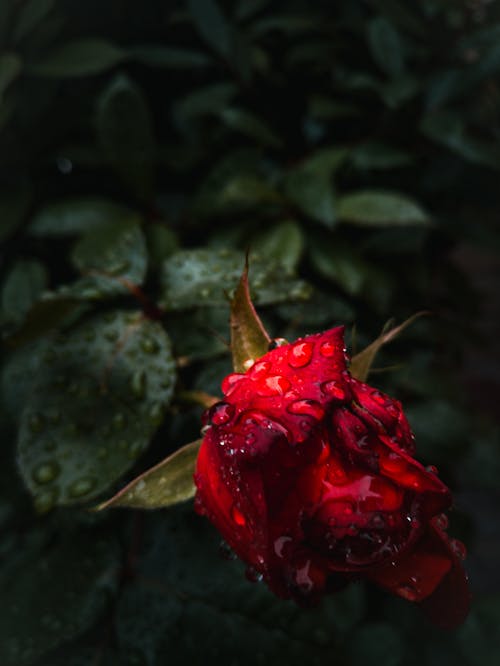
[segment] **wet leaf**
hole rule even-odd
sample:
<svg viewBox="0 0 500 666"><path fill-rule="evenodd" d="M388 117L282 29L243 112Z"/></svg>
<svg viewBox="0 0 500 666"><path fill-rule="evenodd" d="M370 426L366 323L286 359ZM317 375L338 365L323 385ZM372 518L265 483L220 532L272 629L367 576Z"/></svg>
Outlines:
<svg viewBox="0 0 500 666"><path fill-rule="evenodd" d="M32 260L19 260L12 268L8 274L2 288L1 297L2 313L4 320L16 322L20 322L36 301L47 286L48 277L46 269L42 263Z"/></svg>
<svg viewBox="0 0 500 666"><path fill-rule="evenodd" d="M126 59L126 54L123 50L106 40L97 38L88 38L68 42L54 49L38 62L26 66L30 73L36 76L52 78L69 78L89 76L98 74L108 70Z"/></svg>
<svg viewBox="0 0 500 666"><path fill-rule="evenodd" d="M33 236L48 237L61 237L77 235L88 232L97 231L107 224L118 223L128 224L135 223L140 224L141 219L139 214L132 210L107 199L96 197L87 197L83 198L74 198L66 199L49 204L40 209L32 219L27 232Z"/></svg>
<svg viewBox="0 0 500 666"><path fill-rule="evenodd" d="M366 381L376 355L381 348L383 346L394 339L416 320L422 316L431 314L427 312L418 312L406 320L401 324L382 333L378 338L362 351L352 357L350 367L350 372L352 376L361 381Z"/></svg>
<svg viewBox="0 0 500 666"><path fill-rule="evenodd" d="M3 602L10 611L0 614L0 660L3 666L27 666L49 651L86 631L105 609L112 594L117 588L120 570L119 549L116 542L101 536L71 533L50 544L39 544L27 549L19 559L13 563L8 575L0 575L0 591Z"/></svg>
<svg viewBox="0 0 500 666"><path fill-rule="evenodd" d="M162 305L168 310L180 310L198 306L227 305L229 292L237 286L245 262L243 253L235 250L225 249L195 249L178 251L163 263L161 278L162 288ZM309 294L309 288L303 281L294 279L278 264L274 264L265 259L251 256L250 288L255 302L261 304L268 304L292 300L299 300L307 298Z"/></svg>
<svg viewBox="0 0 500 666"><path fill-rule="evenodd" d="M197 455L201 444L201 440L197 440L182 447L162 461L136 478L110 499L97 506L96 510L120 507L147 509L154 509L167 507L185 501L194 497L195 489L193 477Z"/></svg>
<svg viewBox="0 0 500 666"><path fill-rule="evenodd" d="M277 223L267 230L255 236L252 240L250 246L252 251L256 252L260 257L265 258L280 264L291 273L296 269L304 248L304 236L300 225L294 220L289 220Z"/></svg>
<svg viewBox="0 0 500 666"><path fill-rule="evenodd" d="M398 226L427 225L431 222L428 214L413 200L400 194L391 192L371 190L365 190L342 196L338 200L338 218L350 224L365 226Z"/></svg>
<svg viewBox="0 0 500 666"><path fill-rule="evenodd" d="M248 368L247 361L254 361L265 354L268 350L270 338L261 321L255 309L250 296L248 277L248 265L247 263L230 304L231 310L230 322L231 334L231 349L234 372L245 372Z"/></svg>
<svg viewBox="0 0 500 666"><path fill-rule="evenodd" d="M93 499L113 483L134 464L162 420L164 411L172 395L175 378L175 368L167 335L159 324L143 319L139 313L117 310L92 317L75 327L64 336L55 337L46 348L27 403L22 414L18 442L18 460L23 479L35 498L35 506L42 512L57 504L72 504Z"/></svg>

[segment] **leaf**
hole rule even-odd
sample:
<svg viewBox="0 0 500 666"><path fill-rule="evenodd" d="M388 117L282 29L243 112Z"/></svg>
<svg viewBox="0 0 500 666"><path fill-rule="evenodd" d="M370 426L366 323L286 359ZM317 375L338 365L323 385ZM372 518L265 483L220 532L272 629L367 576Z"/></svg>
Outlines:
<svg viewBox="0 0 500 666"><path fill-rule="evenodd" d="M262 258L266 258L283 266L290 274L294 272L301 257L304 247L304 238L300 225L294 220L286 220L288 221L278 222L266 231L257 235L252 238L250 248Z"/></svg>
<svg viewBox="0 0 500 666"><path fill-rule="evenodd" d="M351 247L337 242L334 243L322 242L322 239L311 238L309 245L309 252L312 264L318 273L324 277L338 284L350 295L355 295L359 294L365 284L368 271L367 264L355 253Z"/></svg>
<svg viewBox="0 0 500 666"><path fill-rule="evenodd" d="M410 165L414 162L414 157L409 153L385 144L373 141L362 144L354 148L349 155L349 160L355 168L363 170L378 169L392 169L398 167Z"/></svg>
<svg viewBox="0 0 500 666"><path fill-rule="evenodd" d="M199 34L206 42L210 46L220 55L227 59L231 57L232 52L233 40L231 27L216 1L214 0L187 0L187 4L189 12Z"/></svg>
<svg viewBox="0 0 500 666"><path fill-rule="evenodd" d="M286 175L284 185L285 193L292 202L297 205L302 212L313 219L322 223L330 229L334 227L336 222L336 206L333 182L333 174L347 157L347 151L339 148L325 148L318 151L305 161L292 169Z"/></svg>
<svg viewBox="0 0 500 666"><path fill-rule="evenodd" d="M110 499L98 505L95 510L100 511L104 509L122 507L144 509L154 509L167 507L185 501L194 497L195 489L193 478L196 460L201 443L201 439L182 447L162 461L136 478Z"/></svg>
<svg viewBox="0 0 500 666"><path fill-rule="evenodd" d="M11 84L19 75L22 69L22 62L19 56L14 53L4 53L0 55L0 106L1 106L4 93Z"/></svg>
<svg viewBox="0 0 500 666"><path fill-rule="evenodd" d="M35 498L35 506L46 511L56 504L67 505L93 499L111 485L134 464L162 420L164 410L172 396L175 379L175 367L166 333L158 323L143 319L139 313L115 310L89 318L73 328L64 336L55 337L47 347L33 384L31 394L22 414L18 442L18 461L23 479Z"/></svg>
<svg viewBox="0 0 500 666"><path fill-rule="evenodd" d="M279 148L282 144L281 139L269 128L267 124L254 114L244 109L235 107L226 107L221 111L220 115L223 121L228 127L245 135L253 139L264 146L268 146L272 148Z"/></svg>
<svg viewBox="0 0 500 666"><path fill-rule="evenodd" d="M7 320L18 322L22 320L40 295L46 288L48 279L47 272L44 265L37 261L31 260L19 260L13 267L7 276L2 288L1 299L3 317Z"/></svg>
<svg viewBox="0 0 500 666"><path fill-rule="evenodd" d="M150 67L166 68L170 69L191 69L204 68L212 64L212 59L202 52L189 49L162 46L160 45L147 44L132 47L128 51L130 58Z"/></svg>
<svg viewBox="0 0 500 666"><path fill-rule="evenodd" d="M364 382L367 378L374 361L376 355L383 346L394 339L416 320L422 316L430 314L429 312L423 311L415 314L398 326L391 328L387 331L382 333L378 338L362 351L352 357L350 367L350 372L352 376L359 380Z"/></svg>
<svg viewBox="0 0 500 666"><path fill-rule="evenodd" d="M404 67L402 44L398 33L390 21L381 15L368 22L368 40L373 59L383 72L389 76L395 78L402 74Z"/></svg>
<svg viewBox="0 0 500 666"><path fill-rule="evenodd" d="M147 254L145 238L139 226L135 222L117 221L105 224L97 231L92 231L84 235L75 246L72 253L72 262L84 277L58 292L66 296L97 300L117 294L128 293L131 287L142 284L146 274L147 264Z"/></svg>
<svg viewBox="0 0 500 666"><path fill-rule="evenodd" d="M230 318L231 340L231 349L234 372L245 372L248 368L248 361L254 361L265 354L269 349L270 337L264 327L255 309L251 299L248 278L248 260L230 304L231 313Z"/></svg>
<svg viewBox="0 0 500 666"><path fill-rule="evenodd" d="M120 222L124 224L140 223L141 219L138 213L134 211L107 199L89 196L84 198L70 198L46 205L36 213L29 226L28 233L33 236L52 237L59 237L70 236L97 230L106 225Z"/></svg>
<svg viewBox="0 0 500 666"><path fill-rule="evenodd" d="M98 38L87 38L68 42L54 49L38 62L30 64L26 69L31 75L50 78L69 78L89 76L99 74L112 68L126 59L127 55L125 51L108 41Z"/></svg>
<svg viewBox="0 0 500 666"><path fill-rule="evenodd" d="M139 87L125 75L120 74L114 78L98 99L96 124L98 140L108 161L127 184L131 185L139 196L147 197L152 191L154 148L155 141L153 132L151 115L145 98Z"/></svg>
<svg viewBox="0 0 500 666"><path fill-rule="evenodd" d="M405 649L403 640L398 631L388 623L380 622L371 622L358 627L351 637L346 648L348 662L350 666L378 666L382 664L386 666L403 666Z"/></svg>
<svg viewBox="0 0 500 666"><path fill-rule="evenodd" d="M25 216L32 201L32 190L28 185L21 182L17 187L8 190L0 191L0 242L3 242L18 230L25 220Z"/></svg>
<svg viewBox="0 0 500 666"><path fill-rule="evenodd" d="M397 226L426 225L430 224L430 219L426 212L413 200L400 194L381 190L363 190L339 197L337 211L339 218L348 223L363 226Z"/></svg>
<svg viewBox="0 0 500 666"><path fill-rule="evenodd" d="M163 263L161 276L162 296L161 305L168 310L180 310L202 306L227 305L228 301L227 293L237 286L244 263L244 256L242 252L228 249L213 249L204 248L183 250L174 254ZM309 288L303 281L294 279L278 264L273 264L267 260L251 257L252 272L250 285L254 299L257 303L268 304L298 299L307 298L309 294Z"/></svg>
<svg viewBox="0 0 500 666"><path fill-rule="evenodd" d="M8 575L0 577L0 591L3 603L8 604L9 612L0 614L0 660L3 666L28 666L52 649L85 632L102 613L108 604L110 596L117 589L120 572L120 551L116 541L86 532L79 534L71 531L66 535L49 543L25 544L19 548L21 553Z"/></svg>
<svg viewBox="0 0 500 666"><path fill-rule="evenodd" d="M20 8L13 32L13 40L15 44L29 35L34 29L38 27L54 7L56 0L27 0Z"/></svg>

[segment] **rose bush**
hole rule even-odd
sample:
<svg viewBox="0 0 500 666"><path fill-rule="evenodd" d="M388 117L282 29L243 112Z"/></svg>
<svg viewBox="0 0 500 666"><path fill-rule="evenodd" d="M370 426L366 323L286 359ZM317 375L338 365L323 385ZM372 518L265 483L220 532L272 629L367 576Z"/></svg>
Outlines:
<svg viewBox="0 0 500 666"><path fill-rule="evenodd" d="M420 603L436 623L452 628L466 617L469 601L466 577L461 564L465 547L446 535L447 519L443 512L451 507L451 494L433 466L425 468L413 458L415 451L414 438L399 402L356 379L349 373L342 326L289 343L270 343L271 350L251 365L246 372L229 374L222 382L223 399L204 413L204 437L196 465L196 510L209 518L232 549L248 565L250 578L262 578L276 595L303 603L315 603L323 593L333 591L353 580L365 578L407 600Z"/></svg>

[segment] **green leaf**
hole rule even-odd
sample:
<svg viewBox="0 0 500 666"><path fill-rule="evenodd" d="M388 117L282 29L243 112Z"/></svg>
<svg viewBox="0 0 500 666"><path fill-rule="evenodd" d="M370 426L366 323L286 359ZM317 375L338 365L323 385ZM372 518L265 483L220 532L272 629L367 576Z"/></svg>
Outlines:
<svg viewBox="0 0 500 666"><path fill-rule="evenodd" d="M401 334L404 330L416 320L422 316L430 314L427 312L418 312L396 327L391 328L387 331L383 331L379 337L361 352L352 357L350 367L350 372L352 376L361 381L366 381L376 355L381 348Z"/></svg>
<svg viewBox="0 0 500 666"><path fill-rule="evenodd" d="M354 148L349 155L349 162L356 168L361 170L384 169L392 169L398 167L410 165L414 162L414 157L409 153L379 142L374 141L362 144Z"/></svg>
<svg viewBox="0 0 500 666"><path fill-rule="evenodd" d="M379 190L363 190L339 197L337 212L340 219L351 224L363 226L398 226L427 225L431 222L428 214L413 200L401 194Z"/></svg>
<svg viewBox="0 0 500 666"><path fill-rule="evenodd" d="M24 481L35 497L35 505L42 511L56 504L72 504L93 499L112 484L130 467L145 448L162 419L164 410L172 395L175 378L175 366L171 355L169 338L159 324L142 318L139 313L116 310L90 318L75 327L63 337L55 337L46 349L27 404L22 415L18 443L18 461Z"/></svg>
<svg viewBox="0 0 500 666"><path fill-rule="evenodd" d="M347 151L339 148L325 148L318 151L305 161L288 172L285 178L284 187L286 195L306 215L322 223L329 228L334 228L336 221L336 206L333 179L333 174L347 157Z"/></svg>
<svg viewBox="0 0 500 666"><path fill-rule="evenodd" d="M58 291L66 296L81 298L86 298L91 300L104 298L112 295L129 292L131 287L142 284L146 274L147 264L147 254L145 238L139 226L135 222L118 221L105 224L99 230L90 232L84 235L75 246L72 253L72 261L75 267L85 276L75 283Z"/></svg>
<svg viewBox="0 0 500 666"><path fill-rule="evenodd" d="M108 604L110 596L117 590L120 573L120 553L116 541L92 534L70 532L61 539L56 539L49 543L39 543L27 548L25 544L18 549L23 552L8 575L0 577L0 594L9 611L0 614L0 660L3 666L28 666L52 649L84 633L104 611Z"/></svg>
<svg viewBox="0 0 500 666"><path fill-rule="evenodd" d="M391 77L396 78L402 74L404 67L402 44L398 32L387 18L380 16L371 20L368 25L368 39L371 52L373 58L382 71Z"/></svg>
<svg viewBox="0 0 500 666"><path fill-rule="evenodd" d="M313 266L320 275L340 285L348 294L353 295L359 294L365 284L368 270L367 265L350 247L338 242L324 243L319 239L311 238L309 245L309 253Z"/></svg>
<svg viewBox="0 0 500 666"><path fill-rule="evenodd" d="M1 298L2 312L4 319L16 322L21 321L34 303L45 289L47 285L48 279L47 272L44 265L37 261L31 260L19 260L13 267L7 276L2 288Z"/></svg>
<svg viewBox="0 0 500 666"><path fill-rule="evenodd" d="M0 242L5 241L24 223L25 215L32 201L32 191L30 187L21 182L16 188L12 188L7 191L0 191Z"/></svg>
<svg viewBox="0 0 500 666"><path fill-rule="evenodd" d="M136 478L110 499L97 506L96 510L121 507L148 509L164 508L185 501L194 497L195 489L193 478L196 460L202 440L198 440L182 447L162 461Z"/></svg>
<svg viewBox="0 0 500 666"><path fill-rule="evenodd" d="M155 141L153 132L151 115L145 98L139 87L127 77L120 74L113 79L98 100L96 124L98 140L108 161L127 184L131 185L139 196L147 197L152 191L154 148Z"/></svg>
<svg viewBox="0 0 500 666"><path fill-rule="evenodd" d="M231 57L233 44L232 28L215 0L187 0L187 5L192 19L200 35L206 42L210 46L220 55L228 59Z"/></svg>
<svg viewBox="0 0 500 666"><path fill-rule="evenodd" d="M163 264L161 277L162 291L162 305L169 310L179 310L208 305L228 305L228 292L237 286L244 263L244 254L235 250L223 249L204 249L181 250L170 257ZM261 304L268 304L309 297L309 289L304 282L291 278L281 266L255 256L250 258L252 267L250 287L255 301Z"/></svg>
<svg viewBox="0 0 500 666"><path fill-rule="evenodd" d="M269 347L270 337L264 327L255 309L251 299L248 278L248 263L247 263L241 277L230 304L231 313L230 318L231 340L231 349L234 372L245 372L249 366L249 362L253 362L267 352Z"/></svg>
<svg viewBox="0 0 500 666"><path fill-rule="evenodd" d="M424 135L446 147L466 160L473 163L488 166L495 169L500 169L500 147L498 143L485 141L474 138L468 130L462 117L455 113L447 112L438 112L424 117L419 127Z"/></svg>
<svg viewBox="0 0 500 666"><path fill-rule="evenodd" d="M203 52L187 49L146 44L133 47L128 51L130 58L150 67L154 67L172 69L191 69L204 68L212 64L212 59Z"/></svg>
<svg viewBox="0 0 500 666"><path fill-rule="evenodd" d="M250 244L251 250L257 253L262 258L266 258L283 266L290 274L294 272L303 252L304 246L304 237L300 225L294 220L286 220L288 221L279 222L267 230L253 237Z"/></svg>
<svg viewBox="0 0 500 666"><path fill-rule="evenodd" d="M223 121L228 127L245 135L253 139L258 143L273 148L279 148L282 144L281 139L269 128L267 124L254 114L244 109L235 107L227 107L222 110L220 114Z"/></svg>
<svg viewBox="0 0 500 666"><path fill-rule="evenodd" d="M41 24L54 7L56 0L27 0L20 8L13 32L13 41L16 43L26 37L36 28Z"/></svg>
<svg viewBox="0 0 500 666"><path fill-rule="evenodd" d="M99 38L87 38L68 42L56 48L38 62L30 64L27 71L35 76L51 78L70 78L88 76L99 74L112 68L126 59L127 55L124 51L110 42Z"/></svg>
<svg viewBox="0 0 500 666"><path fill-rule="evenodd" d="M13 53L4 53L0 55L0 106L1 106L4 93L10 85L19 75L22 69L22 62L19 56Z"/></svg>
<svg viewBox="0 0 500 666"><path fill-rule="evenodd" d="M382 664L386 666L403 666L405 653L403 640L395 628L388 623L378 622L372 622L356 628L351 636L346 649L349 666L378 666Z"/></svg>
<svg viewBox="0 0 500 666"><path fill-rule="evenodd" d="M140 223L141 219L138 213L107 199L89 196L84 198L71 198L46 205L36 213L29 226L28 233L34 236L51 237L70 236L97 230L108 224L123 222L123 224Z"/></svg>

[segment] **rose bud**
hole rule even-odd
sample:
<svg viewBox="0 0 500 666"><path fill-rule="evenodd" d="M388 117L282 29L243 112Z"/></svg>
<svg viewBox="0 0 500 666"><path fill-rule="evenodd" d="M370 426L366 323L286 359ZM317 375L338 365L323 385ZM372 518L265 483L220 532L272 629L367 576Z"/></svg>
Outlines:
<svg viewBox="0 0 500 666"><path fill-rule="evenodd" d="M349 375L343 339L343 326L273 348L245 372L229 374L222 382L223 399L204 414L205 432L196 467L196 510L208 517L235 553L247 564L253 578L262 578L276 595L305 604L318 601L323 592L333 591L353 580L365 578L411 602L419 602L437 624L449 628L462 622L468 612L469 598L466 577L461 565L464 549L460 542L448 539L444 511L450 508L452 496L433 468L425 468L414 459L414 438L399 402Z"/></svg>

